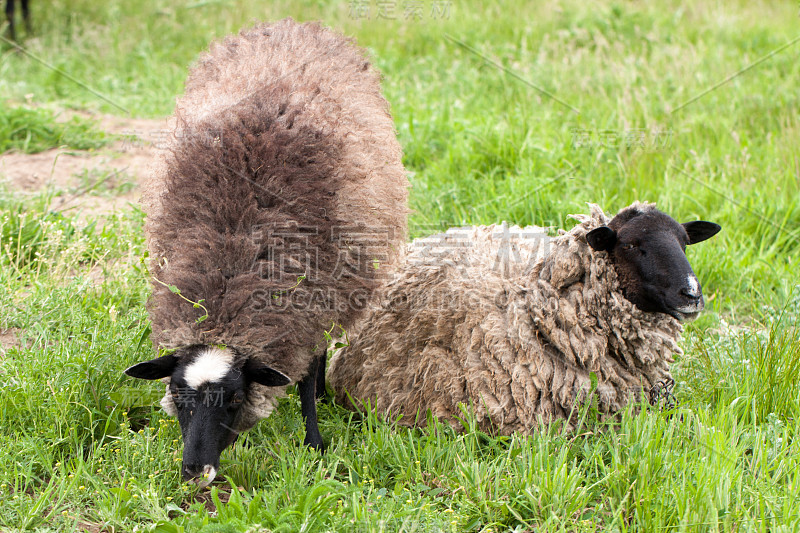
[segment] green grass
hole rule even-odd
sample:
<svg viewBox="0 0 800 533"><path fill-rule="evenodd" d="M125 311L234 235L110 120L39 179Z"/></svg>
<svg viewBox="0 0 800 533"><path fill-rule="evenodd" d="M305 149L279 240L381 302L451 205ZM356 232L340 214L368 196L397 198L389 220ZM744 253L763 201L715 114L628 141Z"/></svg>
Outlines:
<svg viewBox="0 0 800 533"><path fill-rule="evenodd" d="M90 150L102 147L110 141L110 137L95 127L91 121L75 116L66 121L56 121L56 114L47 109L17 106L0 108L0 154L11 151L27 153L35 153L59 146L79 150Z"/></svg>
<svg viewBox="0 0 800 533"><path fill-rule="evenodd" d="M800 43L785 48L709 92L704 92L798 37L798 9L794 2L675 0L657 3L604 0L542 4L517 0L502 3L452 2L449 19L433 19L426 1L422 20L404 20L402 3L395 3L397 20L371 19L351 18L351 2L303 1L99 2L58 0L32 4L36 34L23 42L27 54L0 43L0 150L31 151L64 144L74 149L95 149L105 137L83 121L67 134L47 106L152 118L169 114L191 63L208 42L263 18L323 19L368 47L381 71L412 180L412 235L419 236L456 224L498 222L568 226L567 213L586 212L585 202L597 202L611 213L634 200L651 200L681 221L701 218L722 224L722 234L689 250L689 258L705 289L708 311L687 328L673 372L680 407L670 412L628 410L615 422L598 422L588 410L582 428L570 434L549 427L530 437L496 438L479 432L468 414L461 434L439 425L423 431L400 428L370 413L360 417L331 404L320 406L321 429L330 447L322 458L302 447L303 427L295 394L223 456L222 482L207 493L188 488L179 479L180 435L176 422L155 408L162 388L122 378L122 369L151 355L146 311L147 275L143 267L142 213L133 207L106 219L88 220L54 210L56 190L28 196L0 191L0 333L10 329L19 339L0 359L0 530L209 531L800 531L800 404L800 288L796 287L800 260L800 160L796 146L800 128ZM625 141L642 133L641 146Z"/></svg>

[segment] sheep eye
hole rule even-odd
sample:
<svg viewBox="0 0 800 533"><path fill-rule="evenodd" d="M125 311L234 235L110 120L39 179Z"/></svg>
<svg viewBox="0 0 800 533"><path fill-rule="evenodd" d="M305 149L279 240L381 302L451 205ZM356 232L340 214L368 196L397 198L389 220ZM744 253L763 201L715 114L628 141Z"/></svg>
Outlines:
<svg viewBox="0 0 800 533"><path fill-rule="evenodd" d="M637 247L633 244L625 244L620 247L624 250L631 250Z"/></svg>
<svg viewBox="0 0 800 533"><path fill-rule="evenodd" d="M174 404L179 407L183 407L187 403L189 399L187 394L180 390L171 390L171 394Z"/></svg>
<svg viewBox="0 0 800 533"><path fill-rule="evenodd" d="M235 407L240 405L243 401L243 396L240 394L235 394L232 398L229 405Z"/></svg>

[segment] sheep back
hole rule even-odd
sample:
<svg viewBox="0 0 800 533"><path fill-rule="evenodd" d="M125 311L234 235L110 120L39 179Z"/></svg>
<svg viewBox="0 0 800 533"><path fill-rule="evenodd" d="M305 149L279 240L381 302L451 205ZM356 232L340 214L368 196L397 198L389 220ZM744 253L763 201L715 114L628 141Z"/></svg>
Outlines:
<svg viewBox="0 0 800 533"><path fill-rule="evenodd" d="M482 428L500 433L529 432L538 425L561 417L571 424L576 404L584 401L591 386L591 372L597 376L597 403L601 413L615 413L634 397L668 377L672 354L680 351L677 342L681 329L679 322L666 315L642 312L622 296L615 270L606 253L591 252L584 236L592 229L609 222L599 207L591 204L591 214L574 216L580 223L570 231L550 239L541 228L478 227L472 230L462 246L425 247L423 242L411 245L405 266L382 291L380 301L363 320L364 325L350 346L339 351L332 359L329 377L339 402L354 409L367 400L379 411L394 417L401 415L400 424L425 425L425 410L457 427L462 405L472 407Z"/></svg>

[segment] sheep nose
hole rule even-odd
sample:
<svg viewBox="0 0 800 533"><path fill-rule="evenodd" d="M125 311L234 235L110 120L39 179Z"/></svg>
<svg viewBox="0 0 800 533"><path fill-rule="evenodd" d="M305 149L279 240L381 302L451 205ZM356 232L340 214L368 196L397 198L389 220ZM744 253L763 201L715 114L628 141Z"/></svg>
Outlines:
<svg viewBox="0 0 800 533"><path fill-rule="evenodd" d="M699 300L702 296L702 292L698 281L696 277L690 274L687 279L687 284L680 291L681 295L693 300Z"/></svg>
<svg viewBox="0 0 800 533"><path fill-rule="evenodd" d="M190 480L200 476L203 471L204 465L184 465L182 471L182 476L184 481Z"/></svg>
<svg viewBox="0 0 800 533"><path fill-rule="evenodd" d="M681 289L681 294L686 297L693 300L699 300L702 296L700 292L696 290L689 288L685 288Z"/></svg>
<svg viewBox="0 0 800 533"><path fill-rule="evenodd" d="M183 479L185 481L208 475L214 469L212 465L184 465L182 471Z"/></svg>
<svg viewBox="0 0 800 533"><path fill-rule="evenodd" d="M182 470L183 477L184 481L189 481L195 484L200 488L203 488L209 485L214 479L217 473L216 468L212 465L185 465Z"/></svg>

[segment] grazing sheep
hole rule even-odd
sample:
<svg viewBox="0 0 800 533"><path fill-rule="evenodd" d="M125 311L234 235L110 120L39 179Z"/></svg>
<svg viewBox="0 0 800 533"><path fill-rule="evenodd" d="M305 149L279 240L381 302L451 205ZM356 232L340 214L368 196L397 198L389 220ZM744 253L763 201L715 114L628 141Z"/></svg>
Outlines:
<svg viewBox="0 0 800 533"><path fill-rule="evenodd" d="M9 37L12 41L16 41L16 30L14 16L16 0L6 0L5 12L7 16ZM30 21L29 0L20 0L23 21L27 32L31 34L32 30Z"/></svg>
<svg viewBox="0 0 800 533"><path fill-rule="evenodd" d="M335 327L351 325L402 250L406 232L408 184L387 103L380 93L379 76L359 49L347 39L317 24L300 24L289 19L270 25L261 25L212 45L191 72L175 113L176 128L171 148L147 185L144 200L153 293L148 305L154 347L176 351L125 370L129 376L146 379L171 378L162 405L179 419L184 440L183 476L208 485L218 471L221 451L273 409L276 397L287 383L297 382L307 431L305 443L322 450L323 444L316 422L315 384L324 381L326 337Z"/></svg>
<svg viewBox="0 0 800 533"><path fill-rule="evenodd" d="M459 404L472 405L482 428L505 434L530 431L540 423L570 417L576 403L584 400L591 387L591 373L596 374L598 407L603 414L618 411L640 390L650 388L669 377L668 364L679 347L680 321L694 318L704 306L700 286L685 256L685 246L711 238L721 227L702 221L679 224L650 204L635 203L609 221L598 206L591 205L591 214L574 216L581 224L551 240L541 228L513 228L494 226L452 230L443 235L413 242L404 267L381 292L381 305L371 309L351 344L333 356L328 376L340 402L352 408L368 400L378 411L402 416L400 423L425 425L425 410L458 428Z"/></svg>

